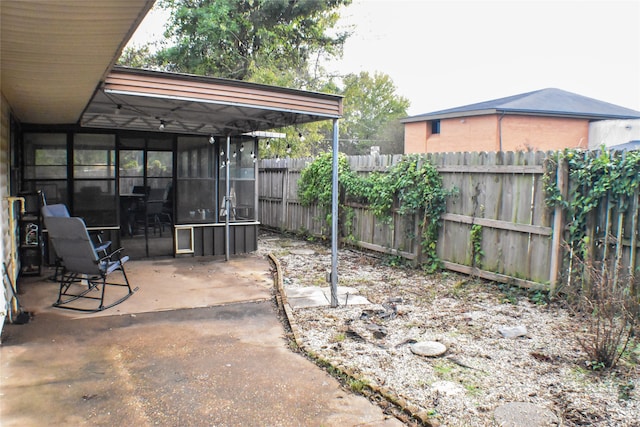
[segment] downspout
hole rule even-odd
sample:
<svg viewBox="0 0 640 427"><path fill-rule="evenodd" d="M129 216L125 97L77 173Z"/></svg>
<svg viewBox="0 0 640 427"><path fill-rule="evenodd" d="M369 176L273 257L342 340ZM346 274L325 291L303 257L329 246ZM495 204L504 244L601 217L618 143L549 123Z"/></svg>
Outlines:
<svg viewBox="0 0 640 427"><path fill-rule="evenodd" d="M499 118L499 130L498 128L499 134L499 151L501 152L503 151L502 136L502 120L505 114L505 111L503 111Z"/></svg>
<svg viewBox="0 0 640 427"><path fill-rule="evenodd" d="M338 119L333 119L333 140L332 149L333 153L332 164L332 245L331 272L331 307L336 308L338 305L337 291L338 271L337 265L338 259L338 195L339 191L338 184L338 164L339 166L338 157L339 152L338 141Z"/></svg>
<svg viewBox="0 0 640 427"><path fill-rule="evenodd" d="M225 172L226 184L224 202L225 209L226 213L225 218L225 260L229 262L230 256L230 217L231 213L230 198L230 168L229 161L230 141L230 137L228 134L226 139L225 164Z"/></svg>

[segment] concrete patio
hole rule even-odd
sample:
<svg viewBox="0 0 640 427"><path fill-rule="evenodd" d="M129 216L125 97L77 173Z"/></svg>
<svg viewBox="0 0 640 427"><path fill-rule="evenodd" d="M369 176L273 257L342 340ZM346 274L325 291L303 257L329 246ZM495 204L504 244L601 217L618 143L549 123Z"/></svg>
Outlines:
<svg viewBox="0 0 640 427"><path fill-rule="evenodd" d="M365 398L345 391L336 380L305 358L289 349L273 298L274 282L272 267L268 259L248 254L226 262L218 258L174 258L128 262L126 266L131 285L140 289L125 302L102 312L87 314L51 307L57 296L57 284L46 279L53 270L20 283L20 304L33 317L26 325L6 324L3 330L1 347L0 424L4 426L104 425L229 426L403 426Z"/></svg>

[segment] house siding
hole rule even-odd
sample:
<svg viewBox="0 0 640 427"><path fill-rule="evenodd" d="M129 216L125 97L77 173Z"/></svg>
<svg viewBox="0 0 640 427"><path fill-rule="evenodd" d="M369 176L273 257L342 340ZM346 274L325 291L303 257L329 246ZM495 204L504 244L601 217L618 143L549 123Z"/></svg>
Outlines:
<svg viewBox="0 0 640 427"><path fill-rule="evenodd" d="M589 149L596 149L603 145L610 147L627 143L631 141L640 140L640 119L634 120L606 120L594 122L589 124Z"/></svg>
<svg viewBox="0 0 640 427"><path fill-rule="evenodd" d="M472 116L441 119L440 134L428 135L429 121L405 123L405 153L418 153L492 151L555 150L566 148L587 148L589 133L589 121L585 119L513 115L493 115Z"/></svg>

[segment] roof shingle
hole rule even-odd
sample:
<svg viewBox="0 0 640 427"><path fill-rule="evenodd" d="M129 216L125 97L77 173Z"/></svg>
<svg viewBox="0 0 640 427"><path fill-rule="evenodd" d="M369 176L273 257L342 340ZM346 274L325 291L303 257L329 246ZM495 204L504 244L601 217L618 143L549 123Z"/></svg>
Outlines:
<svg viewBox="0 0 640 427"><path fill-rule="evenodd" d="M409 117L402 119L402 123L485 114L519 114L587 118L591 120L620 119L635 119L640 118L640 112L630 109L555 88L548 88L535 91L458 107L433 112Z"/></svg>

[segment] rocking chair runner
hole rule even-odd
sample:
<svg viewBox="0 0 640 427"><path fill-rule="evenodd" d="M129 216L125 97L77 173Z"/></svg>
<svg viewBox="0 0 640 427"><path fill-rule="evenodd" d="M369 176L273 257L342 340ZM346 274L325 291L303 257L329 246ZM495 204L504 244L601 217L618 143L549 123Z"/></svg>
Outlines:
<svg viewBox="0 0 640 427"><path fill-rule="evenodd" d="M124 265L128 260L129 256L122 256L122 247L103 257L99 257L87 230L84 222L81 218L73 217L48 217L47 222L47 229L53 246L57 255L63 261L64 271L58 276L59 288L58 300L52 306L74 310L92 312L100 311L114 306L124 301L132 295L138 288L132 290L125 272ZM126 288L126 293L113 301L105 301L106 290L107 286ZM98 307L82 305L67 305L72 302L80 299L89 300L98 300ZM108 280L110 274L120 270L123 278L123 283ZM87 287L78 283L83 277L87 282ZM98 291L98 295L91 294Z"/></svg>

